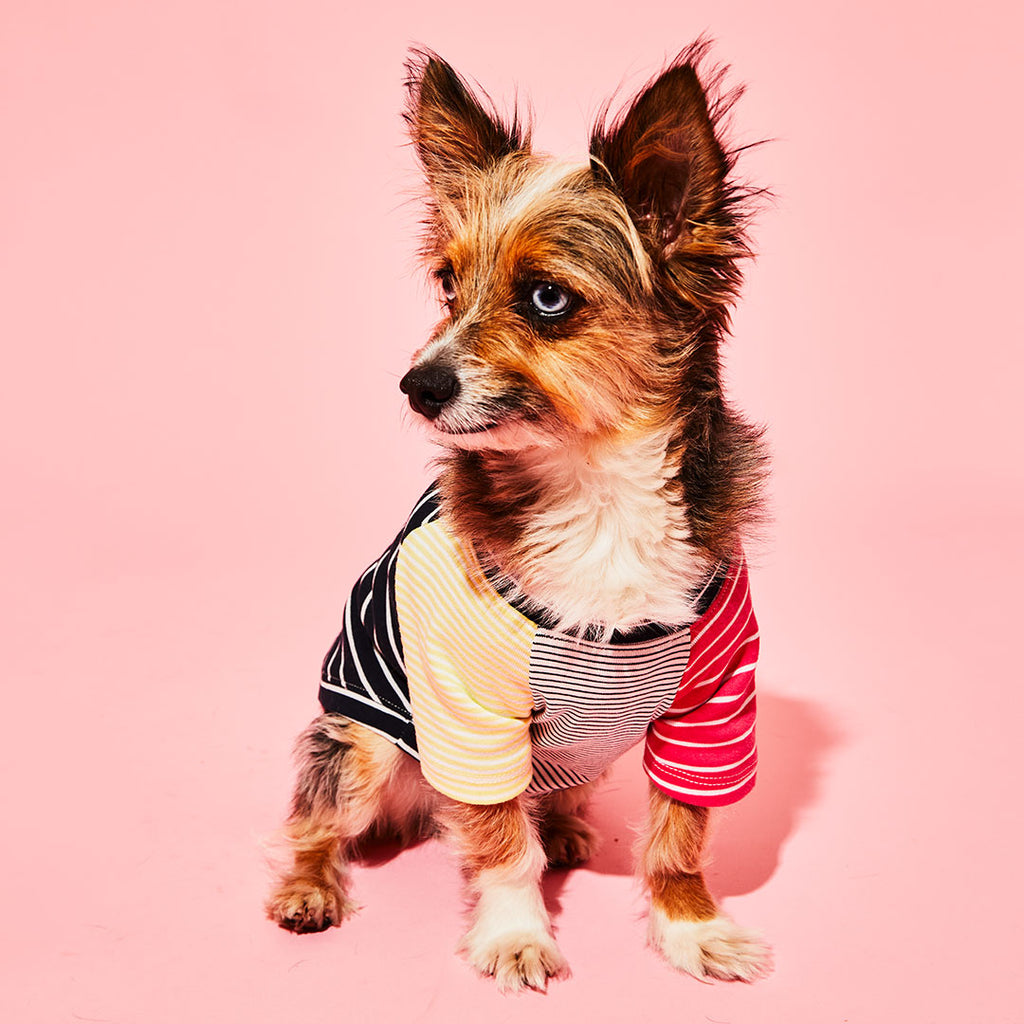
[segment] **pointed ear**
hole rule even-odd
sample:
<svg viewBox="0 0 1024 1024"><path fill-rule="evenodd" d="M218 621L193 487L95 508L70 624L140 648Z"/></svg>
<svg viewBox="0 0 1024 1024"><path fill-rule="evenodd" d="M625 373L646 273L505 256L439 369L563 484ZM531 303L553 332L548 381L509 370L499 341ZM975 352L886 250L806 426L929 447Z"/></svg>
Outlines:
<svg viewBox="0 0 1024 1024"><path fill-rule="evenodd" d="M461 176L469 168L483 169L505 156L529 146L516 116L508 126L483 106L459 75L445 62L429 51L413 51L406 65L407 73L408 104L405 113L411 137L431 183L436 187L446 178Z"/></svg>
<svg viewBox="0 0 1024 1024"><path fill-rule="evenodd" d="M638 227L660 257L668 258L699 234L702 225L724 226L720 218L728 213L728 191L725 179L732 165L715 134L717 115L709 106L709 101L696 69L708 45L702 42L685 51L616 118L609 123L606 111L591 137L591 162L596 174L602 172L609 176L625 201ZM735 98L735 94L724 104L716 104L719 112Z"/></svg>

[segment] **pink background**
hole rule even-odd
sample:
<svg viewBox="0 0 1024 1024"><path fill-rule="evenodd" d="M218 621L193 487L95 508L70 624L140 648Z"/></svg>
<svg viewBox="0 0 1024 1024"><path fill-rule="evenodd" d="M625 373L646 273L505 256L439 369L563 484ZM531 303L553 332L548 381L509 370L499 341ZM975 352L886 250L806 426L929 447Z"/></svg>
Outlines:
<svg viewBox="0 0 1024 1024"><path fill-rule="evenodd" d="M377 3L351 14L339 2L34 2L0 13L0 326L4 355L0 437L4 715L0 759L5 824L0 1019L13 1022L397 1021L648 1020L660 1011L690 1022L1021 1022L1019 727L1022 707L1018 644L1024 491L1020 437L1021 263L1020 18L990 3L632 2L610 15L587 3ZM428 475L428 447L409 427L396 383L437 310L413 263L416 171L399 121L403 53L411 40L432 46L503 101L519 89L534 99L541 147L582 156L591 116L621 82L632 88L704 29L750 91L737 110L739 141L776 140L745 158L746 175L774 187L728 360L735 398L772 432L774 525L752 579L763 632L760 786L719 827L711 878L733 916L764 931L776 947L777 972L757 986L702 985L673 973L643 947L642 903L629 874L628 848L645 792L635 755L622 762L595 809L607 843L590 868L551 877L548 892L575 976L543 997L501 998L453 955L461 927L458 869L435 842L355 871L363 912L343 929L298 939L263 921L263 840L281 821L291 784L290 743L315 710L317 673L352 578L391 536Z"/></svg>

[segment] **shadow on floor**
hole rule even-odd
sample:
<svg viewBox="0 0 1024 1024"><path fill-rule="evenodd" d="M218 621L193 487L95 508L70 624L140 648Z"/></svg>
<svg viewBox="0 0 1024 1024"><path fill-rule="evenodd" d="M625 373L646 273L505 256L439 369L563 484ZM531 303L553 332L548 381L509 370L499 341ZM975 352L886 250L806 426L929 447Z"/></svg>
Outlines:
<svg viewBox="0 0 1024 1024"><path fill-rule="evenodd" d="M778 696L762 690L758 696L758 722L759 774L754 791L737 804L718 811L711 843L709 881L717 897L730 897L752 892L766 883L776 871L784 844L799 826L801 816L820 799L819 781L828 752L842 741L842 736L819 705L807 700ZM601 845L588 864L579 869L603 874L627 876L633 874L633 846L646 811L647 780L641 765L642 749L636 748L618 762L593 801L588 817L601 836ZM403 850L398 843L386 840L366 843L357 859L365 866L375 868L384 865ZM544 882L545 899L552 913L557 915L569 871L549 871Z"/></svg>
<svg viewBox="0 0 1024 1024"><path fill-rule="evenodd" d="M762 689L758 695L758 725L759 770L756 788L743 800L718 812L710 850L714 891L721 896L733 896L753 891L765 883L775 871L785 842L798 826L801 815L819 799L819 780L828 752L843 739L820 706L810 701L774 695ZM645 814L648 784L641 766L639 750L635 750L616 765L607 784L597 794L588 817L602 835L602 846L584 869L606 874L629 875L633 870L632 847ZM552 896L561 888L558 872L552 875Z"/></svg>

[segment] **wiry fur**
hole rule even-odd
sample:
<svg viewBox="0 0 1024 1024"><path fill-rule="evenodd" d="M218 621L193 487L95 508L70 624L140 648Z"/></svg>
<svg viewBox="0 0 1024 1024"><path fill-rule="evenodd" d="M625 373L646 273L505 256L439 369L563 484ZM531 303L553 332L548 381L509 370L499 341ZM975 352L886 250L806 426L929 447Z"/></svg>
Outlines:
<svg viewBox="0 0 1024 1024"><path fill-rule="evenodd" d="M613 628L630 629L649 621L684 623L693 619L692 594L709 568L707 558L691 544L684 505L670 496L677 489L665 432L615 444L603 439L572 439L561 447L539 445L508 458L505 453L481 452L464 455L459 470L450 465L442 482L456 522L465 534L474 529L478 549L489 553L494 567L527 603L541 610L557 609L562 629L589 628L604 636ZM511 544L492 527L507 530L509 515L515 517L526 501L532 506ZM512 511L485 524L471 518L484 500ZM476 493L476 504L463 495L465 487L481 479L490 483L491 494ZM690 557L679 558L681 549Z"/></svg>
<svg viewBox="0 0 1024 1024"><path fill-rule="evenodd" d="M318 931L339 923L357 909L348 896L348 863L363 839L388 835L406 843L428 832L439 797L423 780L415 763L390 742L369 730L336 715L324 714L316 719L299 737L294 750L299 770L290 815L285 825L285 837L291 853L291 863L284 868L279 884L267 904L268 915L289 930L299 932Z"/></svg>
<svg viewBox="0 0 1024 1024"><path fill-rule="evenodd" d="M707 102L696 69L707 47L700 42L685 53L616 119L605 118L593 133L591 167L573 168L533 154L516 120L510 128L476 107L465 85L424 54L413 68L409 122L432 189L424 255L435 271L458 281L458 297L413 365L442 364L458 373L462 391L431 424L434 438L449 446L443 481L447 515L492 563L557 616L564 627L608 627L645 617L617 595L583 597L577 582L564 576L554 549L583 548L610 529L622 550L635 549L643 568L631 579L619 577L622 591L661 592L651 545L677 549L672 560L684 590L712 564L735 553L741 534L757 520L765 458L760 431L741 420L723 398L718 351L740 280L739 260L747 254L745 190L730 179L733 162L715 132L736 95ZM577 472L595 456L652 451L658 481L653 515L631 506L616 520L607 502L614 473ZM525 325L516 307L522 280L556 280L580 298L579 309L562 324ZM674 602L656 599L647 617L683 623L689 611L678 592ZM449 136L454 108L464 111L466 138L453 148ZM559 502L575 513L551 533L541 528ZM599 561L600 544L587 550Z"/></svg>
<svg viewBox="0 0 1024 1024"><path fill-rule="evenodd" d="M683 624L694 620L698 587L717 563L736 556L742 534L757 517L765 458L760 433L730 408L722 393L719 351L740 281L739 261L747 255L745 191L732 178L734 158L722 143L722 119L737 95L721 93L722 72L701 75L708 45L701 41L685 51L616 118L604 112L592 135L590 165L570 166L535 154L517 116L504 123L447 64L425 50L410 58L406 119L430 188L423 255L446 295L446 313L402 384L445 450L440 484L443 515L504 585L566 630L604 636L649 622ZM287 829L295 858L268 904L269 916L296 932L327 927L351 912L345 865L360 839L386 825L408 839L434 821L448 832L461 854L476 907L463 947L471 963L505 989L541 988L568 969L555 943L539 883L545 864L579 864L593 850L596 836L581 816L591 787L490 806L469 806L443 798L424 783L415 763L374 733L335 715L323 715L299 741L300 776ZM638 850L640 873L651 898L650 940L674 966L701 977L753 979L768 965L766 949L720 914L701 873L708 812L669 799L652 787L647 830ZM542 316L529 298L538 282L553 282L569 301L567 315Z"/></svg>

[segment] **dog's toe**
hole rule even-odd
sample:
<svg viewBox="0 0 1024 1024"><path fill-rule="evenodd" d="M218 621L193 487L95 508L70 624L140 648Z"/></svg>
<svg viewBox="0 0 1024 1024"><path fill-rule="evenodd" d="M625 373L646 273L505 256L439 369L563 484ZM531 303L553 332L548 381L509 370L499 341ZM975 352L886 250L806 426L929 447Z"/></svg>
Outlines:
<svg viewBox="0 0 1024 1024"><path fill-rule="evenodd" d="M355 906L343 893L332 887L300 880L284 882L272 895L266 904L267 916L283 928L296 933L307 933L321 931L340 924L343 919L354 912Z"/></svg>
<svg viewBox="0 0 1024 1024"><path fill-rule="evenodd" d="M528 988L544 992L550 978L566 977L569 973L568 964L550 935L523 934L497 938L487 943L481 943L471 935L464 942L464 951L472 964L483 974L493 976L500 991L515 992Z"/></svg>

